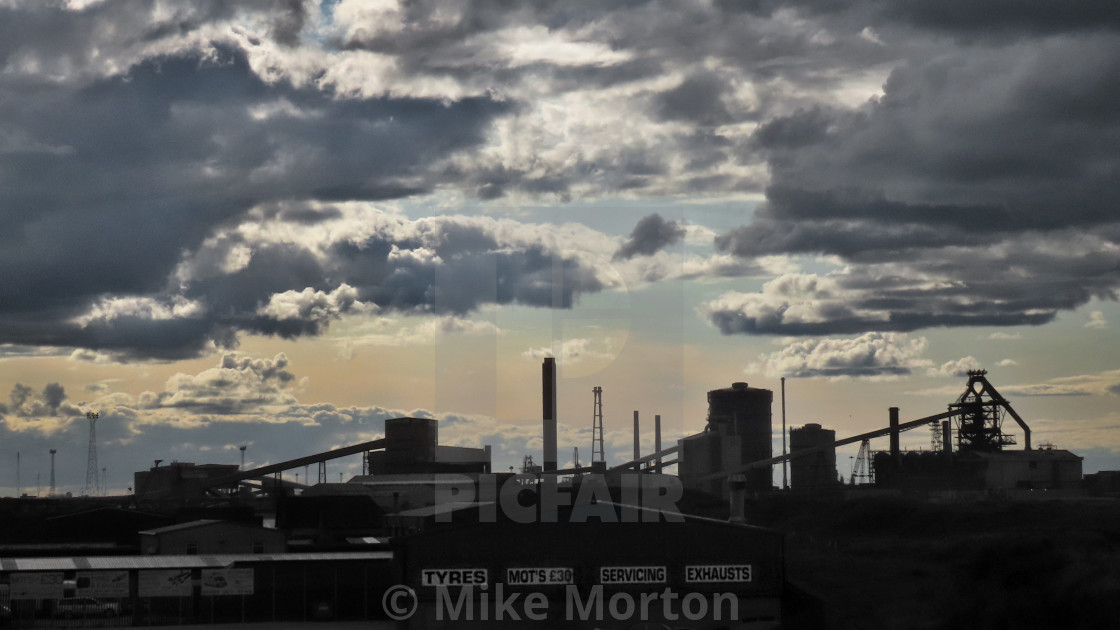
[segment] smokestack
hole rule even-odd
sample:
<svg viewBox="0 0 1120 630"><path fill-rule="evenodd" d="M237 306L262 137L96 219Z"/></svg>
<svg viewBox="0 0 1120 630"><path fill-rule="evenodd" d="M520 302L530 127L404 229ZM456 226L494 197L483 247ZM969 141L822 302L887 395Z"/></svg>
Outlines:
<svg viewBox="0 0 1120 630"><path fill-rule="evenodd" d="M638 410L634 410L634 417L633 446L634 454L633 459L636 460L640 459L640 439L639 416ZM635 470L640 470L640 464L635 464Z"/></svg>
<svg viewBox="0 0 1120 630"><path fill-rule="evenodd" d="M54 496L56 492L55 473L55 459L56 449L49 449L51 461L50 472L50 486L48 496Z"/></svg>
<svg viewBox="0 0 1120 630"><path fill-rule="evenodd" d="M897 468L901 466L900 437L899 426L899 407L889 407L890 453L894 464Z"/></svg>
<svg viewBox="0 0 1120 630"><path fill-rule="evenodd" d="M785 386L785 377L781 377L781 396L782 418L782 455L784 458L787 454L787 446L786 409ZM788 489L788 471L787 460L783 459L782 463L783 485L783 490Z"/></svg>
<svg viewBox="0 0 1120 630"><path fill-rule="evenodd" d="M660 453L662 449L661 434L661 420L660 415L655 415L655 453ZM659 454L656 460L657 470L661 471L662 459Z"/></svg>
<svg viewBox="0 0 1120 630"><path fill-rule="evenodd" d="M556 388L556 371L555 360L552 356L544 359L542 368L543 410L543 454L542 471L552 471L557 470L557 411Z"/></svg>

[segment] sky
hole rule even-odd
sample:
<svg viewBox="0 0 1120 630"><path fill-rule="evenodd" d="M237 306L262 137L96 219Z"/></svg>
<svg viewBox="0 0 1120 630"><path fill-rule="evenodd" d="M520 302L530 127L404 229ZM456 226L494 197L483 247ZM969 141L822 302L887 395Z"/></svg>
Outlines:
<svg viewBox="0 0 1120 630"><path fill-rule="evenodd" d="M893 405L905 421L941 412L964 391L966 370L981 368L1032 428L1033 438L1084 456L1085 472L1120 468L1120 373L1117 296L1120 280L1120 6L1111 0L604 1L186 0L0 0L0 390L0 495L48 493L49 449L57 449L56 490L78 494L86 487L90 411L97 411L97 456L108 492L124 492L154 459L215 463L265 464L380 437L386 417L439 417L441 443L493 448L496 470L540 458L540 362L558 357L561 461L590 460L593 387L602 386L608 463L629 460L633 411L641 415L643 452L653 449L652 416L661 414L666 443L704 428L707 391L739 381L774 390L775 452L780 451L780 379L785 377L787 423L820 422L842 437L883 427ZM360 471L357 457L329 463L330 480ZM928 431L906 433L904 447L930 448ZM848 475L852 452L840 451L837 472Z"/></svg>

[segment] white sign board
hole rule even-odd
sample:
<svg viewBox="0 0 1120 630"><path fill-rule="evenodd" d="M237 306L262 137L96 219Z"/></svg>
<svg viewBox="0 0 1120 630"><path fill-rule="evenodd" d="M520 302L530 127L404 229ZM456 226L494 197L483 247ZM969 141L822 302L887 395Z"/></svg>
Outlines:
<svg viewBox="0 0 1120 630"><path fill-rule="evenodd" d="M667 571L665 566L621 566L607 567L600 567L600 584L649 584L666 582Z"/></svg>
<svg viewBox="0 0 1120 630"><path fill-rule="evenodd" d="M129 596L129 574L127 570L121 571L80 571L76 573L76 595L81 596L99 598L124 598Z"/></svg>
<svg viewBox="0 0 1120 630"><path fill-rule="evenodd" d="M686 583L748 583L752 581L752 565L691 565L686 567Z"/></svg>
<svg viewBox="0 0 1120 630"><path fill-rule="evenodd" d="M565 585L574 583L574 572L573 568L558 567L536 568L524 567L520 568L508 568L506 575L506 585Z"/></svg>
<svg viewBox="0 0 1120 630"><path fill-rule="evenodd" d="M175 569L173 570L148 570L139 572L138 593L140 597L189 597L192 593L191 569Z"/></svg>
<svg viewBox="0 0 1120 630"><path fill-rule="evenodd" d="M201 574L201 595L206 596L231 595L252 595L254 591L254 580L253 569L202 569Z"/></svg>
<svg viewBox="0 0 1120 630"><path fill-rule="evenodd" d="M25 573L15 572L10 574L10 600L26 600L55 599L62 598L64 593L64 572L33 572Z"/></svg>
<svg viewBox="0 0 1120 630"><path fill-rule="evenodd" d="M468 586L488 584L488 570L483 568L452 568L450 569L422 569L421 574L421 586Z"/></svg>

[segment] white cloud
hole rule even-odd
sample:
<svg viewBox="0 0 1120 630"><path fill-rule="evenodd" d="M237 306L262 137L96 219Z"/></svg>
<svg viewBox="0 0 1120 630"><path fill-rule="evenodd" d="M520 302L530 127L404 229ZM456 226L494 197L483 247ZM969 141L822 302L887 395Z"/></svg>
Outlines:
<svg viewBox="0 0 1120 630"><path fill-rule="evenodd" d="M906 334L892 333L867 333L858 337L836 339L830 338L816 339L794 342L777 352L760 355L759 361L748 366L747 372L760 372L772 377L808 377L829 378L862 377L877 379L889 379L910 375L916 368L928 366L930 361L920 358L929 345L925 337L910 339Z"/></svg>
<svg viewBox="0 0 1120 630"><path fill-rule="evenodd" d="M612 359L616 354L613 350L611 338L607 337L601 340L595 340L587 338L576 338L564 340L561 344L560 355L557 359L557 363L563 365L573 365L589 359ZM523 357L538 361L546 357L555 357L553 349L549 347L536 347L522 352Z"/></svg>
<svg viewBox="0 0 1120 630"><path fill-rule="evenodd" d="M953 377L957 378L966 376L968 371L981 369L981 363L974 357L970 355L957 360L944 363L938 367L931 367L926 370L927 376L936 377Z"/></svg>
<svg viewBox="0 0 1120 630"><path fill-rule="evenodd" d="M1096 329L1108 329L1108 322L1103 313L1104 312L1097 310L1099 311L1092 311L1089 315L1089 320L1084 325L1085 328Z"/></svg>
<svg viewBox="0 0 1120 630"><path fill-rule="evenodd" d="M257 310L258 314L281 321L288 320L309 320L322 323L337 319L343 314L353 309L361 310L368 307L358 300L358 292L352 287L344 283L331 292L317 291L309 287L299 292L292 290L272 295L268 303Z"/></svg>

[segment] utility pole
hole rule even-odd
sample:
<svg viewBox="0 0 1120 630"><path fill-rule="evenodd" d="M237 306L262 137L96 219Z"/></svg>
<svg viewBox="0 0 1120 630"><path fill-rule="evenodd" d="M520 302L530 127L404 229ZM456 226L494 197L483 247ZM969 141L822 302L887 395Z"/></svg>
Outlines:
<svg viewBox="0 0 1120 630"><path fill-rule="evenodd" d="M89 444L88 449L86 482L83 494L85 496L97 496L100 486L98 471L96 447L96 422L99 417L99 412L91 411L85 415L89 421Z"/></svg>

